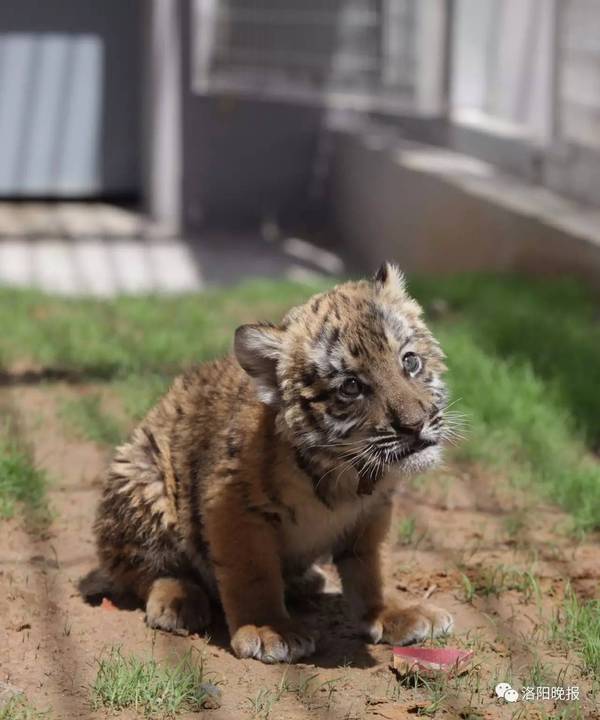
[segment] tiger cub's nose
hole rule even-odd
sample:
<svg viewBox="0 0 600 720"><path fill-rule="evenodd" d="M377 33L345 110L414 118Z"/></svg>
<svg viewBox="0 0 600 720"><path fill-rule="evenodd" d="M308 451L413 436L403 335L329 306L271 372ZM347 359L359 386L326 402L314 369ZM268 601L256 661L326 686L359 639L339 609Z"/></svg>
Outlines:
<svg viewBox="0 0 600 720"><path fill-rule="evenodd" d="M414 435L418 436L423 429L425 424L425 419L410 423L401 423L397 424L393 423L394 429L400 434Z"/></svg>

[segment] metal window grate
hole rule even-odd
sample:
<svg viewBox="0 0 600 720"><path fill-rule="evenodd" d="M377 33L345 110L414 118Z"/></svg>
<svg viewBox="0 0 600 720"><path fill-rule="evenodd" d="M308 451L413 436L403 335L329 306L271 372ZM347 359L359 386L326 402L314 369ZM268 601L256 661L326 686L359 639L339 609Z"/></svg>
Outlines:
<svg viewBox="0 0 600 720"><path fill-rule="evenodd" d="M199 93L230 91L286 100L316 102L328 101L359 107L404 107L414 104L416 89L416 0L257 0L195 0L192 24L192 68L193 90Z"/></svg>

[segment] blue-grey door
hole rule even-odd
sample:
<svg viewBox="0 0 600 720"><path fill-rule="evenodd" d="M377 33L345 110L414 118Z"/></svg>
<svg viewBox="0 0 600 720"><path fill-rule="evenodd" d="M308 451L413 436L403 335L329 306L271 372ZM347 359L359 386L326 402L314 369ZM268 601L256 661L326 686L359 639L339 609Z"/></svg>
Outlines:
<svg viewBox="0 0 600 720"><path fill-rule="evenodd" d="M0 196L51 197L129 196L138 194L139 184L141 33L140 1L136 0L0 0Z"/></svg>

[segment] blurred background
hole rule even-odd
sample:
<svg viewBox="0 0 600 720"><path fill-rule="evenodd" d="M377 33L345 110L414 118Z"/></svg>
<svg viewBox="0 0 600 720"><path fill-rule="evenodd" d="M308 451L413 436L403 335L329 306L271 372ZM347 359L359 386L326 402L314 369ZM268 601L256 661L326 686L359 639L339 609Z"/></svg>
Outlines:
<svg viewBox="0 0 600 720"><path fill-rule="evenodd" d="M493 695L494 685L579 687L580 702L546 704L534 717L573 720L598 717L600 688L600 0L17 0L0 0L0 626L0 718L8 720L60 716L61 720L104 716L147 697L146 714L162 718L168 706L162 692L138 686L140 672L114 689L103 677L143 666L149 646L157 659L205 647L201 638L150 637L140 613L110 612L83 604L76 584L96 563L91 529L101 480L111 455L183 368L230 351L235 328L246 321L280 320L290 307L348 276L368 276L386 259L398 262L448 357L454 447L449 447L444 468L400 488L390 534L389 585L412 599L430 596L457 617L454 644L477 653L475 666L450 682L383 682L390 656L387 646L366 648L351 625L340 627L344 606L320 614L325 645L308 677L247 661L242 670L225 645L211 643L205 666L223 690L223 717L344 718L433 716L501 719L514 716ZM314 703L328 686L328 709ZM198 674L183 680L197 689ZM533 717L522 706L514 717Z"/></svg>
<svg viewBox="0 0 600 720"><path fill-rule="evenodd" d="M26 0L0 3L0 282L72 293L104 293L191 290L256 274L297 277L371 269L384 257L397 260L408 271L502 270L569 271L595 280L600 273L598 249L600 189L600 4L591 0L120 0Z"/></svg>

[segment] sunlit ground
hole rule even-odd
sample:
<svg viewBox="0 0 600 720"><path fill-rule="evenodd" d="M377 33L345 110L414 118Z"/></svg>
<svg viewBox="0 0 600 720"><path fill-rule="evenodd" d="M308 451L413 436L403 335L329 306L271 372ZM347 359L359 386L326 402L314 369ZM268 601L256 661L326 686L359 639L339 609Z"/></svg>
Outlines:
<svg viewBox="0 0 600 720"><path fill-rule="evenodd" d="M447 468L418 485L404 498L393 531L394 582L412 593L432 583L458 616L457 644L474 650L482 660L476 669L448 684L389 680L367 688L367 670L345 668L337 696L331 689L338 676L320 674L312 696L307 685L257 663L249 665L254 692L238 698L236 662L224 649L213 655L212 668L224 674L223 696L244 716L287 717L292 700L313 713L326 711L315 702L327 684L331 717L367 717L364 697L376 696L427 715L469 709L470 717L491 709L500 717L513 717L490 693L490 683L511 677L527 682L580 685L586 704L552 705L542 717L584 717L582 708L594 706L600 672L600 609L593 573L600 517L600 301L574 281L472 275L442 279L410 278L409 289L419 299L447 355L453 406L465 436L449 451ZM279 320L288 308L327 286L265 281L209 293L167 298L122 298L111 301L63 299L28 291L0 290L0 528L8 556L24 542L33 544L29 554L80 558L80 544L91 554L90 519L93 515L93 482L113 448L156 400L181 368L229 351L235 326L253 320ZM65 656L82 654L76 667L90 669L103 644L123 632L120 614L87 607L71 592L75 574L86 570L91 560L83 558L63 569L56 564L57 583L43 582L33 596L31 582L10 569L5 577L18 608L22 581L25 608L64 586L65 598L53 598L53 604L70 608L59 644ZM83 689L56 717L77 717L83 707L98 706L100 696ZM88 624L104 623L103 632L87 639L70 629L80 612ZM536 622L517 631L503 608L510 607ZM35 687L26 693L37 708L56 704L63 693L37 698ZM343 698L352 701L355 715L332 711ZM142 618L136 618L137 648L143 640ZM480 628L494 617L496 638ZM21 636L14 652L29 652ZM18 540L22 519L29 533ZM18 659L12 666L17 679L22 663ZM39 646L34 622L31 642Z"/></svg>

